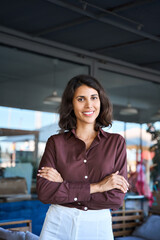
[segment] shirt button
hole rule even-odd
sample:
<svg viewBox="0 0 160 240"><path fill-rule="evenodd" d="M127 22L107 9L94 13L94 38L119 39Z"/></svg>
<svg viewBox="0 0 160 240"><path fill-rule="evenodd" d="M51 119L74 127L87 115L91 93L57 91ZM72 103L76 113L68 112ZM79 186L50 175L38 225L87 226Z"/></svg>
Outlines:
<svg viewBox="0 0 160 240"><path fill-rule="evenodd" d="M84 163L87 163L87 160L85 158Z"/></svg>
<svg viewBox="0 0 160 240"><path fill-rule="evenodd" d="M84 207L84 210L87 211L88 209L88 207Z"/></svg>
<svg viewBox="0 0 160 240"><path fill-rule="evenodd" d="M77 201L79 199L75 197L74 200L75 201Z"/></svg>
<svg viewBox="0 0 160 240"><path fill-rule="evenodd" d="M87 177L89 176L85 176L85 179L89 178Z"/></svg>

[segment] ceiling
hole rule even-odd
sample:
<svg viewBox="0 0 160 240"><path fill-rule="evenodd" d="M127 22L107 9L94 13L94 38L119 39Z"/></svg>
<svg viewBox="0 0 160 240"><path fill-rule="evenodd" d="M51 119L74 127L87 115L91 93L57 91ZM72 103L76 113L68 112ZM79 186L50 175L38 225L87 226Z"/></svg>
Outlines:
<svg viewBox="0 0 160 240"><path fill-rule="evenodd" d="M57 104L51 106L43 103L44 98L49 95L55 88L60 96L69 78L80 73L88 73L89 65L96 69L96 73L93 72L101 81L111 99L114 109L114 118L118 120L143 123L152 121L152 117L160 108L160 0L124 0L118 1L112 0L89 0L85 1L77 0L70 0L66 1L58 0L1 0L0 7L0 74L0 105L5 106L22 108L43 111L55 112L57 108ZM138 109L138 114L131 116L122 116L118 112L129 103ZM132 70L124 73L118 71L118 65L126 66L131 69L136 68L140 75L132 74ZM57 54L55 50L56 46L68 52L62 56ZM44 53L46 47L54 44L54 51L51 55L49 51ZM36 41L44 45L36 55L38 45L34 45ZM108 61L115 62L115 67L107 68ZM31 41L25 47L20 44L25 40ZM81 57L79 64L73 61L79 57ZM95 67L90 61L96 59ZM68 56L71 51L74 57ZM54 54L56 58L57 63L53 59ZM64 61L65 59L69 58L69 62Z"/></svg>

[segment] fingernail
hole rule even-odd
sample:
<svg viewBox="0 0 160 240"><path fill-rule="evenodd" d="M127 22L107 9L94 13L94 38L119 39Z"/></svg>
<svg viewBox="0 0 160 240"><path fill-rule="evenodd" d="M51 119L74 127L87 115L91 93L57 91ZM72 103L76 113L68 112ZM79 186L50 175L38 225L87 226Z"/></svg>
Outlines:
<svg viewBox="0 0 160 240"><path fill-rule="evenodd" d="M41 167L41 169L44 169L44 167Z"/></svg>
<svg viewBox="0 0 160 240"><path fill-rule="evenodd" d="M41 170L38 170L38 172L41 172Z"/></svg>

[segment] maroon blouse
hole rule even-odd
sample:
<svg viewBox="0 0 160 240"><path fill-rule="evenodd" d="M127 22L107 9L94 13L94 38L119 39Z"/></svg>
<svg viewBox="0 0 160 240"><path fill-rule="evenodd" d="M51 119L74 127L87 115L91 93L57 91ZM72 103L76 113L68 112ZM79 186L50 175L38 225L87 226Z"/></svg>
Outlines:
<svg viewBox="0 0 160 240"><path fill-rule="evenodd" d="M108 175L117 171L127 179L127 171L126 148L124 138L118 134L107 133L100 129L98 134L92 143L88 150L87 150L84 142L76 137L74 130L60 134L51 136L48 140L46 146L39 168L44 167L51 167L56 168L64 180L63 183L59 183L53 182L41 177L37 177L37 193L39 198L43 203L58 204L69 207L73 207L84 210L91 209L117 209L122 205L125 194L122 191L115 189L101 193L96 193L90 194L90 184L98 182Z"/></svg>

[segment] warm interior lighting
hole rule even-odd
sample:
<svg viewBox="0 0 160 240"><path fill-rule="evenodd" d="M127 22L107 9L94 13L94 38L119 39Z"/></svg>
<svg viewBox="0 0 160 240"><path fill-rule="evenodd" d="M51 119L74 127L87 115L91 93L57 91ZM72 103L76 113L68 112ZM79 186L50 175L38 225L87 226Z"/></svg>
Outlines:
<svg viewBox="0 0 160 240"><path fill-rule="evenodd" d="M157 113L154 114L151 118L151 120L157 121L160 120L160 110L158 110Z"/></svg>
<svg viewBox="0 0 160 240"><path fill-rule="evenodd" d="M129 105L127 107L120 110L120 114L123 115L129 115L127 116L132 115L138 114L138 110L137 109L132 107L131 104L127 104Z"/></svg>
<svg viewBox="0 0 160 240"><path fill-rule="evenodd" d="M53 91L53 93L44 99L43 103L46 104L52 105L53 104L62 102L61 101L61 97L59 97L56 91Z"/></svg>

